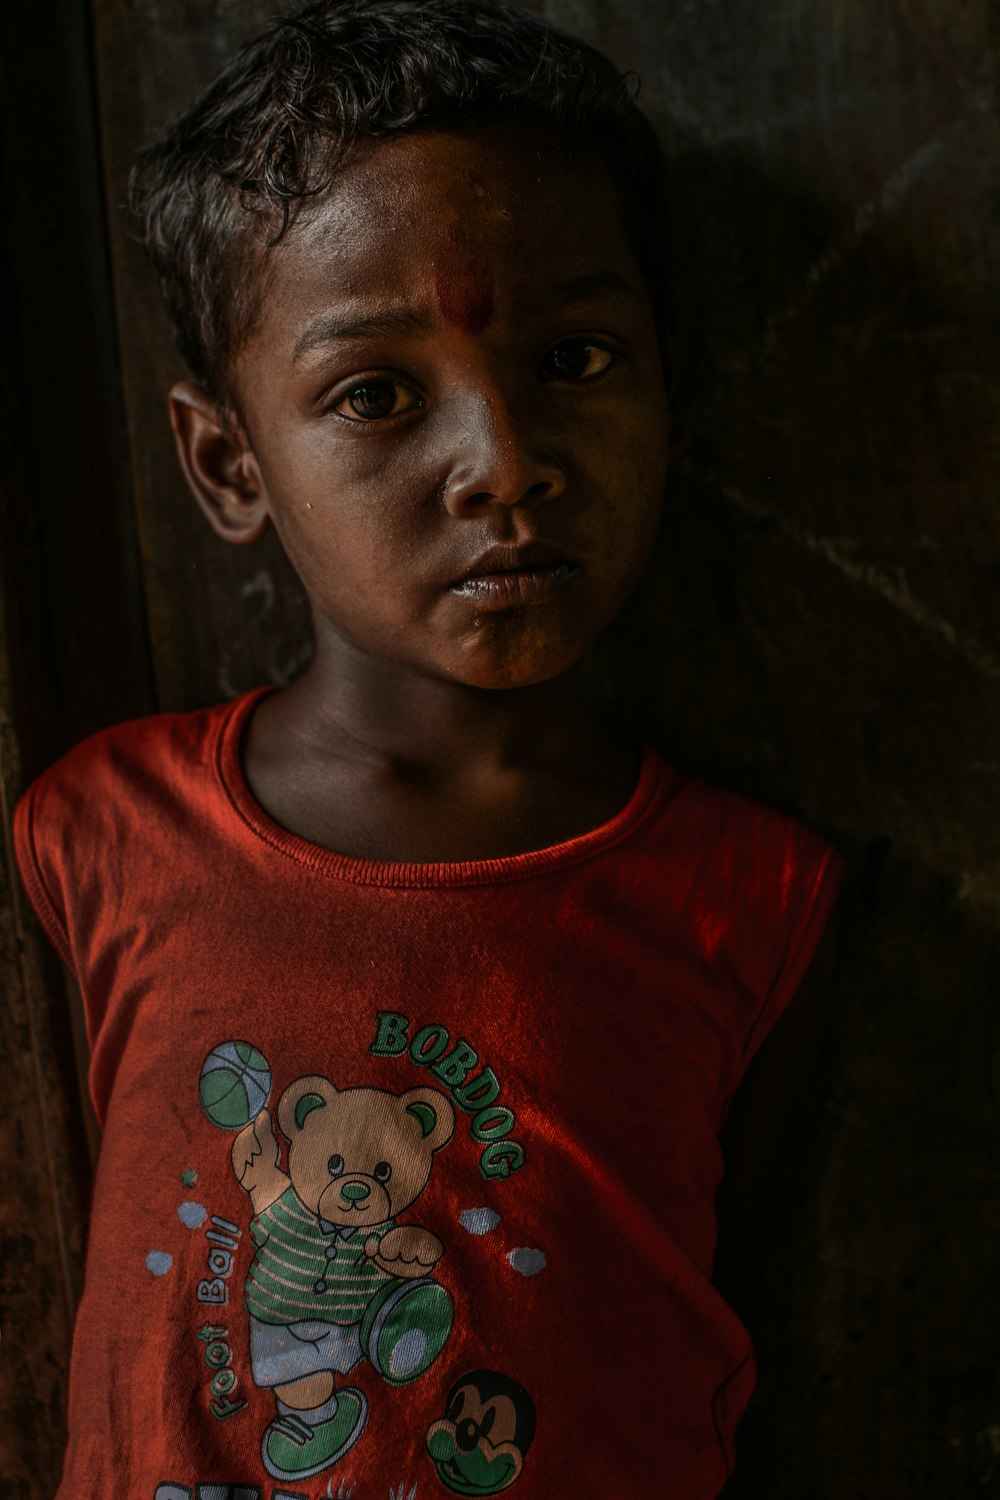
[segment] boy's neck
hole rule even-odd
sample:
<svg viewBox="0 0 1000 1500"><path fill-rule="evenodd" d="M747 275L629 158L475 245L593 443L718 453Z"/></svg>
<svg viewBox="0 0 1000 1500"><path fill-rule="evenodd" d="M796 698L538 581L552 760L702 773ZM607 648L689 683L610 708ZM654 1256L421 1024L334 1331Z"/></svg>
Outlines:
<svg viewBox="0 0 1000 1500"><path fill-rule="evenodd" d="M577 669L554 680L507 691L486 690L419 674L390 660L370 655L347 641L332 647L321 642L311 665L274 704L284 732L313 753L447 774L477 764L483 769L549 767L564 756L577 761L592 739L603 744L606 738L597 721Z"/></svg>
<svg viewBox="0 0 1000 1500"><path fill-rule="evenodd" d="M253 792L271 817L300 836L346 855L403 862L448 861L501 857L555 844L599 826L622 808L635 784L636 754L607 734L588 703L578 669L550 682L508 691L490 691L420 675L349 646L335 651L319 649L312 665L289 687L263 700L252 719L243 753L245 774Z"/></svg>

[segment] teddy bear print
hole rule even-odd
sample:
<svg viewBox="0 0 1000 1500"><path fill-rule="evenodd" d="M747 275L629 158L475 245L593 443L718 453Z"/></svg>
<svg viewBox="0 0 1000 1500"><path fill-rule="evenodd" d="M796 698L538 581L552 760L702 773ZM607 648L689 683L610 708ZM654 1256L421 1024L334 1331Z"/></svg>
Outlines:
<svg viewBox="0 0 1000 1500"><path fill-rule="evenodd" d="M277 1413L263 1435L261 1449L264 1466L275 1479L297 1481L331 1468L359 1440L368 1416L363 1391L337 1382L366 1357L388 1384L404 1384L420 1376L438 1356L452 1329L452 1306L447 1291L430 1275L444 1251L439 1238L421 1226L395 1222L420 1196L429 1181L434 1156L451 1138L455 1123L453 1105L436 1089L417 1087L399 1095L367 1086L338 1089L324 1076L306 1076L295 1081L283 1092L277 1108L278 1127L288 1142L287 1170L281 1170L279 1145L266 1108L236 1136L232 1149L233 1170L252 1207L251 1233L256 1249L243 1292L250 1320L250 1349L254 1382L275 1394Z"/></svg>

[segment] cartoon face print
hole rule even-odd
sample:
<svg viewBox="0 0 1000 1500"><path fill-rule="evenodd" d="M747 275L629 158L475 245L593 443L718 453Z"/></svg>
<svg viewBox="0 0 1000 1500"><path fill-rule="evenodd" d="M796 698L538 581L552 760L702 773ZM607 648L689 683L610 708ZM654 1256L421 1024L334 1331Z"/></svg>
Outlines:
<svg viewBox="0 0 1000 1500"><path fill-rule="evenodd" d="M459 1494L492 1495L509 1487L519 1477L535 1431L536 1419L534 1403L527 1391L511 1378L498 1372L478 1370L459 1377L448 1394L445 1418L432 1424L427 1433L427 1447L442 1483Z"/></svg>

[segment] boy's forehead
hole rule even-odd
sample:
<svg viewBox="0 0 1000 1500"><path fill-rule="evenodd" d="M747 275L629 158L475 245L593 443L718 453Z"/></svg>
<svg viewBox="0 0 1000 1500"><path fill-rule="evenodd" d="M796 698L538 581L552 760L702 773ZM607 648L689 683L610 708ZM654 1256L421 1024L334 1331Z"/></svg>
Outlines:
<svg viewBox="0 0 1000 1500"><path fill-rule="evenodd" d="M347 156L323 197L296 221L293 232L280 241L270 258L271 290L303 304L318 292L347 300L433 288L447 317L449 283L457 278L480 311L471 313L471 323L481 322L484 306L498 280L511 291L556 284L604 266L623 272L634 267L620 199L604 161L594 155L572 158L542 132L522 126L499 125L475 131L425 131L364 142Z"/></svg>
<svg viewBox="0 0 1000 1500"><path fill-rule="evenodd" d="M306 239L314 239L352 227L369 235L388 235L403 226L418 232L435 227L429 208L496 233L529 209L536 211L540 201L561 204L564 212L578 195L580 179L593 179L595 153L573 158L559 148L559 137L544 127L533 129L509 121L473 130L428 129L370 139L351 149L333 176L330 188L306 221Z"/></svg>

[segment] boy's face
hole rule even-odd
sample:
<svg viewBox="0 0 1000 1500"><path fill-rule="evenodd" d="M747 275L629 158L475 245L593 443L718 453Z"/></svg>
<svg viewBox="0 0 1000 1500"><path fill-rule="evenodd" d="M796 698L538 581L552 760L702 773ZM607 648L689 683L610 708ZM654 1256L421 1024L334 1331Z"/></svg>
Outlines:
<svg viewBox="0 0 1000 1500"><path fill-rule="evenodd" d="M422 674L494 690L524 686L553 677L575 664L619 610L638 578L653 541L664 488L669 417L647 289L627 241L619 199L603 162L562 160L539 130L506 123L466 133L426 132L365 143L351 153L327 195L270 254L261 317L233 363L233 385L248 444L244 458L252 502L273 521L310 598L319 635L348 640L364 652Z"/></svg>

